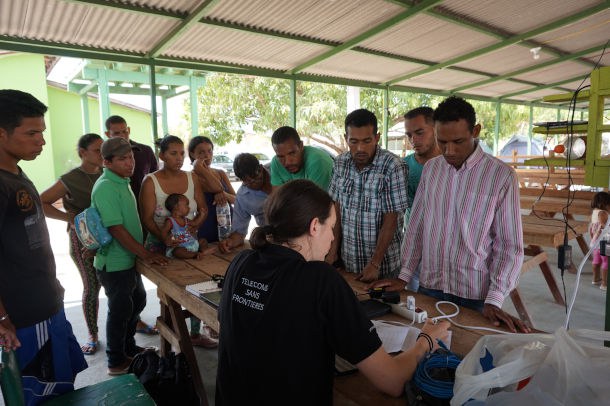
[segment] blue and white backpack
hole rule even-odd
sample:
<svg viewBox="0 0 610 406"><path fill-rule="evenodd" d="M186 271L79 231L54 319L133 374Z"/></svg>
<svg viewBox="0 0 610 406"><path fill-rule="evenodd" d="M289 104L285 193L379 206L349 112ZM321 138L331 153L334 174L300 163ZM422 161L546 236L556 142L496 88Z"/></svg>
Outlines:
<svg viewBox="0 0 610 406"><path fill-rule="evenodd" d="M89 207L82 212L75 216L74 222L76 234L83 245L90 250L98 250L108 245L112 241L112 237L107 228L103 226L100 214L95 207Z"/></svg>

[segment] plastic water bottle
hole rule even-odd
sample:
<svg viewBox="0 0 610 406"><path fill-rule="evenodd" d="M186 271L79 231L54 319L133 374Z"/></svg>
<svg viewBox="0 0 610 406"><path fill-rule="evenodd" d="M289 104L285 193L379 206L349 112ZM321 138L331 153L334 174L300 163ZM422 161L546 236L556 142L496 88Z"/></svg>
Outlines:
<svg viewBox="0 0 610 406"><path fill-rule="evenodd" d="M217 204L216 207L216 212L218 227L218 237L220 241L224 240L229 236L231 229L231 219L230 206L228 202L223 205Z"/></svg>

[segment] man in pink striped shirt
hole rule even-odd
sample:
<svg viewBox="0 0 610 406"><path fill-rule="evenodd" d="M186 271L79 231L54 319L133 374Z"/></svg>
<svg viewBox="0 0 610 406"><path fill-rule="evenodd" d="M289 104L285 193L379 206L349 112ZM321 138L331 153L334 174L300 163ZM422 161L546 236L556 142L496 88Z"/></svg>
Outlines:
<svg viewBox="0 0 610 406"><path fill-rule="evenodd" d="M409 223L405 235L401 272L398 279L379 281L372 286L386 286L390 290L402 290L413 276L421 259L420 292L442 300L449 300L459 305L480 311L497 326L503 322L513 331L529 332L529 328L516 318L501 309L504 300L517 285L523 258L523 239L517 178L513 170L499 160L485 153L478 144L478 137L481 127L477 124L474 108L462 98L450 97L439 104L434 114L436 138L443 155L426 162L415 198Z"/></svg>

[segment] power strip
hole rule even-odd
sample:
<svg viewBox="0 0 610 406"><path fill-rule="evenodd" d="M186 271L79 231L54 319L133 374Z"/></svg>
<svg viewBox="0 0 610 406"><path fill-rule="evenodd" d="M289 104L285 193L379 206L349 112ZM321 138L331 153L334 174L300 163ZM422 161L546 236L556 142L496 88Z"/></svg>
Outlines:
<svg viewBox="0 0 610 406"><path fill-rule="evenodd" d="M393 313L405 318L409 320L413 320L416 323L424 323L427 319L427 312L417 307L413 310L407 308L406 303L401 303L397 304L390 304Z"/></svg>

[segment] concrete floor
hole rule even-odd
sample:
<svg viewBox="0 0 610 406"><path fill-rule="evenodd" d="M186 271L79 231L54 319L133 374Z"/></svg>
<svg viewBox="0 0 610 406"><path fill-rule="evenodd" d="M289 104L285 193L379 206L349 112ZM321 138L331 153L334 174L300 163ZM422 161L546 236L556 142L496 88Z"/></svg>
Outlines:
<svg viewBox="0 0 610 406"><path fill-rule="evenodd" d="M78 273L68 253L67 235L65 231L65 223L51 219L47 220L52 238L53 249L56 257L58 278L66 290L65 297L65 307L67 316L71 323L78 341L82 343L87 340L87 331L82 312L81 305L82 284ZM537 268L522 276L519 288L537 329L551 332L565 323L566 309L554 302L541 273ZM571 329L580 328L603 330L606 293L591 284L591 264L589 260L585 265L570 324ZM93 384L108 379L104 349L104 331L107 303L102 289L100 296L99 322L101 347L97 354L86 357L90 367L78 375L75 383L77 388ZM195 349L204 380L210 403L214 405L214 391L217 362L217 350ZM147 305L142 315L143 320L152 323L158 314L159 308L155 285L145 279L148 298ZM137 343L142 346L159 346L158 336L149 336L137 334ZM560 287L562 286L560 274L556 267L557 255L555 250L548 250L549 261ZM569 298L573 293L576 276L565 272L564 279L566 292ZM584 255L573 240L574 261L579 263ZM509 298L505 303L504 309L516 314Z"/></svg>

